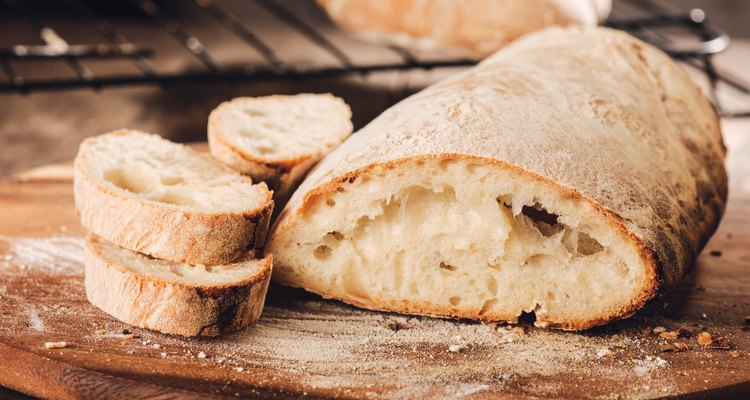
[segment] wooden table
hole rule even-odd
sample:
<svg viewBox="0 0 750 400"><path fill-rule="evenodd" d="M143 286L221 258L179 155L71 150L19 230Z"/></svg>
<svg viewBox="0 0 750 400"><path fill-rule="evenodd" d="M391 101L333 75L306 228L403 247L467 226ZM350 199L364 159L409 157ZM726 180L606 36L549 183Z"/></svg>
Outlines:
<svg viewBox="0 0 750 400"><path fill-rule="evenodd" d="M750 315L750 128L750 120L725 121L725 136L729 148L730 200L722 225L699 259L694 271L673 294L626 321L583 333L551 331L526 326L514 327L406 316L361 310L300 291L272 285L263 318L248 330L216 339L185 339L129 327L87 303L83 289L82 234L73 205L70 166L65 164L35 169L0 183L0 385L42 397L144 397L176 393L189 398L215 396L343 398L440 398L553 397L562 396L620 398L658 397L690 394L696 397L730 397L750 394L750 326L744 319ZM715 339L711 347L698 344L697 336L706 331ZM45 348L46 342L67 342L64 348ZM466 345L458 352L449 351L450 344ZM670 331L679 333L678 339L669 339ZM664 351L681 348L687 351Z"/></svg>

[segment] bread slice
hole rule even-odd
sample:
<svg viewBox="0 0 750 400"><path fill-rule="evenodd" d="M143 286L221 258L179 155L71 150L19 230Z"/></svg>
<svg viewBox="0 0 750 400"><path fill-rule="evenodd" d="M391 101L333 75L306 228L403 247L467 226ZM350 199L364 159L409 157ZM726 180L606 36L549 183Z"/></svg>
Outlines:
<svg viewBox="0 0 750 400"><path fill-rule="evenodd" d="M442 0L316 0L334 22L350 32L368 41L392 43L416 49L447 48L463 49L480 58L487 56L513 40L525 34L554 25L565 26L569 25L594 26L608 17L612 4L611 0L464 0L460 1Z"/></svg>
<svg viewBox="0 0 750 400"><path fill-rule="evenodd" d="M254 180L267 182L274 191L276 199L286 199L306 173L321 157L345 140L352 133L351 112L349 106L342 100L329 94L300 94L292 96L280 95L255 98L243 97L222 103L209 115L208 136L210 152L216 159L244 174L250 175Z"/></svg>
<svg viewBox="0 0 750 400"><path fill-rule="evenodd" d="M209 266L169 262L153 258L122 248L89 233L86 242L85 284L88 301L118 319L129 324L169 334L185 336L215 336L227 331L242 329L260 317L263 308L272 270L272 259L270 255L263 259L253 259L253 251L230 264Z"/></svg>
<svg viewBox="0 0 750 400"><path fill-rule="evenodd" d="M127 249L167 260L192 264L224 264L232 261L247 250L263 247L273 206L272 194L264 183L253 185L252 181L183 145L173 143L151 134L129 130L119 130L87 139L81 145L75 161L74 182L75 201L83 226L93 233Z"/></svg>
<svg viewBox="0 0 750 400"><path fill-rule="evenodd" d="M522 313L535 313L536 325L575 330L588 328L629 316L682 279L717 226L726 204L727 182L719 120L711 104L678 65L660 51L624 33L602 28L584 29L552 29L521 38L469 71L440 82L392 107L328 155L304 181L279 216L266 249L274 254L274 280L371 309L482 320L516 322Z"/></svg>

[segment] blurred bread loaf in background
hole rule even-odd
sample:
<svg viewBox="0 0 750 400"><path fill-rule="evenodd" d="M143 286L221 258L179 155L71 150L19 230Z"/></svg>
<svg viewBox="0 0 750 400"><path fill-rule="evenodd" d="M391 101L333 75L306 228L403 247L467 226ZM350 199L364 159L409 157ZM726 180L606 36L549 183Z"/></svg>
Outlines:
<svg viewBox="0 0 750 400"><path fill-rule="evenodd" d="M367 40L393 42L406 47L447 47L463 49L480 58L487 56L521 35L550 26L594 26L608 16L612 5L610 0L316 0L333 21L348 31Z"/></svg>

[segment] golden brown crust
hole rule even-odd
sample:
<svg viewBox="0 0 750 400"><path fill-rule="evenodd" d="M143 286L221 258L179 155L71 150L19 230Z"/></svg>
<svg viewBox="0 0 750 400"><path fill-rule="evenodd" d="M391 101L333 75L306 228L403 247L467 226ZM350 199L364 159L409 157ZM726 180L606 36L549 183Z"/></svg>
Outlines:
<svg viewBox="0 0 750 400"><path fill-rule="evenodd" d="M164 333L185 336L215 336L224 332L242 329L260 317L272 270L272 259L270 255L263 260L259 273L245 280L228 284L207 286L203 285L193 285L142 275L126 268L104 256L98 248L100 239L90 233L86 242L87 255L85 280L87 296L90 302L123 322Z"/></svg>
<svg viewBox="0 0 750 400"><path fill-rule="evenodd" d="M110 189L90 176L82 160L85 154L79 154L74 165L74 194L82 225L92 232L125 248L167 260L192 264L227 264L236 258L247 249L263 247L274 204L271 193L263 182L259 184L265 194L265 201L254 209L241 212L226 212L220 213L187 211L173 206L126 195Z"/></svg>

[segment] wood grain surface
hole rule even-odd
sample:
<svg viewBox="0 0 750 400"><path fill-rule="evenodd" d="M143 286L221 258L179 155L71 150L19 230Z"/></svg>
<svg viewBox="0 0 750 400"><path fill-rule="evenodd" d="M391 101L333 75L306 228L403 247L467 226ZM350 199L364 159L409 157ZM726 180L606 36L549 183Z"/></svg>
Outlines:
<svg viewBox="0 0 750 400"><path fill-rule="evenodd" d="M415 317L361 310L299 291L272 284L263 317L247 330L216 339L186 339L126 326L88 303L83 289L82 240L84 234L73 207L70 165L66 163L35 170L0 182L0 385L32 395L53 398L204 398L237 396L255 398L482 398L515 397L651 398L676 396L736 398L750 394L750 313L750 120L725 122L725 134L730 152L730 201L723 222L691 273L676 291L630 319L587 332L574 333L537 329L527 324L517 327ZM712 344L700 344L698 338L703 331L712 336ZM64 348L45 348L46 342L67 342Z"/></svg>

